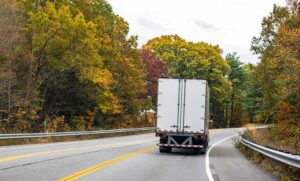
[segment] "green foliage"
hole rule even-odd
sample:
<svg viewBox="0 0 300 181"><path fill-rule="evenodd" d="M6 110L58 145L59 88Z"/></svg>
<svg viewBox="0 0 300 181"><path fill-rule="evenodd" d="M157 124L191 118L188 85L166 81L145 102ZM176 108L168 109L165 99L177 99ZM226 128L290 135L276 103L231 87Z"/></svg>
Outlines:
<svg viewBox="0 0 300 181"><path fill-rule="evenodd" d="M278 88L284 88L283 82L278 79L278 75L282 73L281 67L279 60L283 60L279 56L283 55L285 47L279 47L277 41L283 38L280 34L284 24L291 21L290 17L291 15L289 11L288 7L279 7L275 5L272 11L268 17L263 18L262 23L262 30L259 37L254 37L252 43L252 48L253 52L261 56L261 61L257 68L257 79L261 87L263 95L263 114L266 120L271 120L278 110L276 105L280 100L282 96L278 92Z"/></svg>
<svg viewBox="0 0 300 181"><path fill-rule="evenodd" d="M233 54L228 54L227 53L226 60L229 65L232 71L228 74L227 78L231 83L231 90L227 96L225 111L226 121L227 122L229 127L236 126L240 126L247 122L245 119L247 113L246 96L246 91L248 75L244 66L239 59L239 58L236 53L231 53Z"/></svg>
<svg viewBox="0 0 300 181"><path fill-rule="evenodd" d="M289 16L288 8L286 7L280 7L276 5L274 5L273 10L268 17L264 17L261 24L262 26L262 30L259 37L254 37L252 41L252 43L251 50L255 53L259 55L265 54L266 52L271 51L274 49L274 38L276 37L277 31L278 29L281 25Z"/></svg>
<svg viewBox="0 0 300 181"><path fill-rule="evenodd" d="M17 0L13 2L13 6L19 8L23 17L20 23L23 41L19 42L15 51L16 63L13 67L17 82L14 91L21 91L20 97L13 97L17 99L23 99L29 102L28 109L32 106L40 107L35 120L39 126L45 119L54 120L49 125L49 131L58 131L60 126L64 129L68 125L72 128L90 130L96 126L107 127L133 127L147 104L145 99L141 98L146 86L144 66L137 48L136 37L128 37L129 28L127 22L113 12L111 7L105 0L48 0L44 1L36 0ZM17 104L11 105L16 110ZM5 113L1 118L8 118ZM33 129L27 127L24 131ZM35 103L35 99L41 100ZM37 131L43 131L42 127Z"/></svg>
<svg viewBox="0 0 300 181"><path fill-rule="evenodd" d="M259 121L261 121L257 119L257 115L261 115L262 111L263 113L262 102L262 98L263 96L261 91L261 87L257 81L257 73L256 75L257 66L251 64L247 64L243 66L246 74L247 79L246 79L244 91L245 91L245 100L246 108L250 124L251 123Z"/></svg>
<svg viewBox="0 0 300 181"><path fill-rule="evenodd" d="M167 71L168 76L174 77L193 78L204 79L208 80L211 96L212 109L214 120L221 122L223 119L223 112L224 98L227 91L230 91L230 82L226 79L225 75L230 72L230 68L226 61L222 58L221 53L222 53L221 49L217 46L210 45L202 42L198 43L188 42L176 35L171 35L169 36L164 36L156 38L149 40L147 44L143 46L143 49L149 49L153 51L158 58L162 60L166 63Z"/></svg>
<svg viewBox="0 0 300 181"><path fill-rule="evenodd" d="M263 19L261 35L257 38L255 38L252 46L254 51L261 55L261 61L257 68L257 77L263 93L263 103L266 117L272 119L273 117L278 111L277 103L281 100L289 101L287 100L297 100L297 88L299 84L299 80L296 75L299 73L299 47L296 42L298 41L299 37L299 12L289 12L289 7L280 7L274 6L272 13L267 17ZM255 49L260 49L263 51L255 51ZM293 95L293 99L288 98ZM259 46L264 45L266 46Z"/></svg>
<svg viewBox="0 0 300 181"><path fill-rule="evenodd" d="M102 112L115 111L112 107L107 99L113 99L113 96L109 92L110 76L111 76L107 69L103 67L103 62L102 58L98 53L98 49L100 46L98 39L96 36L96 31L94 23L85 21L82 13L77 14L79 15L72 16L68 6L62 6L56 9L54 4L47 1L44 8L40 8L35 12L29 12L29 18L26 27L26 32L30 38L30 42L33 49L33 54L36 58L37 64L45 65L59 71L64 71L76 69L78 78L83 82L88 82L98 87L96 90L100 96L98 96L97 106Z"/></svg>
<svg viewBox="0 0 300 181"><path fill-rule="evenodd" d="M143 46L141 52L137 47L137 37L128 36L129 26L125 20L113 12L111 6L104 0L5 0L1 8L0 39L0 70L1 89L0 126L0 132L57 131L61 131L71 129L90 130L96 127L109 128L129 127L153 124L153 115L147 115L146 110L152 107L148 92L155 90L157 77L163 75L174 77L195 78L208 80L211 95L211 108L215 127L238 126L245 122L260 121L270 122L275 121L281 125L288 125L286 130L275 128L279 132L288 132L298 143L300 112L300 60L300 39L299 2L295 0L289 0L287 7L274 6L272 13L262 21L262 31L258 37L253 38L252 45L253 52L259 55L261 62L256 66L249 64L243 65L236 53L228 54L225 60L221 55L222 51L219 47L202 42L189 42L176 35L167 35L150 40ZM46 119L48 123L48 128L43 125Z"/></svg>
<svg viewBox="0 0 300 181"><path fill-rule="evenodd" d="M269 16L263 19L262 26L262 31L259 37L253 39L252 48L254 52L259 54L261 58L261 61L258 65L255 73L259 84L262 89L262 98L263 108L262 115L265 122L273 121L277 123L273 129L274 134L281 142L299 145L300 140L299 131L300 113L299 115L300 105L300 48L299 44L300 34L300 3L296 0L290 0L287 7L280 7L274 6L273 10Z"/></svg>

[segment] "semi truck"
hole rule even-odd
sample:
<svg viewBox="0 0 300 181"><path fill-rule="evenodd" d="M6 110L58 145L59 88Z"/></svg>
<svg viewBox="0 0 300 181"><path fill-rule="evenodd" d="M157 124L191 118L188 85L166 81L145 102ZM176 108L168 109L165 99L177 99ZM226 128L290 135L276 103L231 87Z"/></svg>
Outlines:
<svg viewBox="0 0 300 181"><path fill-rule="evenodd" d="M191 79L159 78L158 83L157 110L156 136L160 138L158 144L160 153L168 153L172 152L172 148L183 148L192 149L194 153L201 154L205 153L209 143L209 129L208 131L210 117L209 112L209 90L207 80Z"/></svg>

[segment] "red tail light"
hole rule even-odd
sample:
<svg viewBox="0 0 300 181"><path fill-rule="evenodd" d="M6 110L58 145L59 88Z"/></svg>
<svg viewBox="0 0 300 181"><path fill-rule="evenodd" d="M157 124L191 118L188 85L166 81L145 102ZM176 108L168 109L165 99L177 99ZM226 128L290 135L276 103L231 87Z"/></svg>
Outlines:
<svg viewBox="0 0 300 181"><path fill-rule="evenodd" d="M156 133L156 135L155 133L156 137L167 137L167 135L165 134Z"/></svg>
<svg viewBox="0 0 300 181"><path fill-rule="evenodd" d="M204 139L208 138L205 136L207 135L203 135L199 138Z"/></svg>

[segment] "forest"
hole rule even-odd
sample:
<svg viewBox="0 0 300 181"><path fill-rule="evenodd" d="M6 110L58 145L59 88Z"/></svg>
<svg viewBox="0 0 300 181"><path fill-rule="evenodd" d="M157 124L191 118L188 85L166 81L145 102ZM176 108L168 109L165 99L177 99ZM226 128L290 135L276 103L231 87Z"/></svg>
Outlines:
<svg viewBox="0 0 300 181"><path fill-rule="evenodd" d="M273 132L280 139L300 144L300 7L298 0L288 0L285 7L274 5L272 12L261 20L261 33L252 39L251 51L259 56L259 62L255 64L244 64L235 51L223 57L222 47L203 42L190 42L177 35L165 35L151 39L145 44L138 48L138 36L129 36L129 24L121 17L113 12L111 5L104 0L1 0L0 13L0 133L51 132L74 130L87 130L151 126L155 126L155 117L158 77L178 77L204 79L208 81L211 95L210 104L212 128L238 127L248 123L275 124Z"/></svg>

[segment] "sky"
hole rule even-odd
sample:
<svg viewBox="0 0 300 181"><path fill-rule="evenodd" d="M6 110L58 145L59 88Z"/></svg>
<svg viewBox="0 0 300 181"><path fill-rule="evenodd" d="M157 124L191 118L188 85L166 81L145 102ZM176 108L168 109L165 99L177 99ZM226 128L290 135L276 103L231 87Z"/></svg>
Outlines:
<svg viewBox="0 0 300 181"><path fill-rule="evenodd" d="M268 15L272 10L274 4L285 6L285 0L106 0L112 5L114 12L124 18L129 24L130 31L129 34L138 36L138 42L139 46L143 45L150 39L164 35L176 34L188 41L197 42L206 42L215 45L219 45L223 50L223 57L228 53L236 52L240 56L240 60L245 63L252 63L256 64L259 60L250 50L252 37L259 35L261 28L261 24L262 18Z"/></svg>

